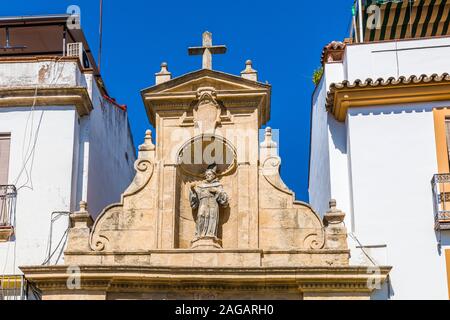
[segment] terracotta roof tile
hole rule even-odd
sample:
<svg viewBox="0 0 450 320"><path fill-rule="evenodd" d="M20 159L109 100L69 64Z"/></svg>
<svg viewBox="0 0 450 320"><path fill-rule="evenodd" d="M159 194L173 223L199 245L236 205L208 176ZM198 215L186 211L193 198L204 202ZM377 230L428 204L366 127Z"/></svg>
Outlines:
<svg viewBox="0 0 450 320"><path fill-rule="evenodd" d="M379 78L375 80L369 78L364 81L357 79L352 83L349 81L344 81L340 83L333 83L330 85L330 89L327 94L326 105L327 109L330 109L334 104L335 92L340 90L347 89L355 89L371 87L375 88L384 87L390 86L391 87L416 84L436 82L450 82L450 74L444 73L440 75L436 74L432 74L431 76L424 75L417 76L413 75L409 77L402 76L398 78L392 77L387 79Z"/></svg>
<svg viewBox="0 0 450 320"><path fill-rule="evenodd" d="M346 46L346 43L338 41L333 41L324 47L322 53L321 57L321 61L322 65L325 63L342 61Z"/></svg>

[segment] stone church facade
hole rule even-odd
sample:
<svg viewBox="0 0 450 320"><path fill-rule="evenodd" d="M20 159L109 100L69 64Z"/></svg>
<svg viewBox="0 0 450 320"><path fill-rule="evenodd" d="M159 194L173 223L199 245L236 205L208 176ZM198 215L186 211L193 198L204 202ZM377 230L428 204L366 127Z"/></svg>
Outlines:
<svg viewBox="0 0 450 320"><path fill-rule="evenodd" d="M308 204L296 201L294 193L283 183L279 173L281 162L271 128L266 128L263 142L259 140L260 129L270 120L271 86L257 81L257 73L249 62L240 77L212 70L212 54L225 52L227 48L212 45L210 34L205 33L203 47L190 48L190 54L203 54L203 69L172 79L165 63L156 75L156 85L141 92L149 119L156 130L155 144L150 131L146 132L135 166L137 176L122 196L121 202L105 208L96 220L92 221L87 204L81 203L79 212L72 213L64 266L33 266L21 268L25 275L42 293L42 299L342 299L369 299L373 291L386 280L391 267L372 268L361 266L350 266L344 213L337 209L335 201L330 201L330 209L322 219Z"/></svg>

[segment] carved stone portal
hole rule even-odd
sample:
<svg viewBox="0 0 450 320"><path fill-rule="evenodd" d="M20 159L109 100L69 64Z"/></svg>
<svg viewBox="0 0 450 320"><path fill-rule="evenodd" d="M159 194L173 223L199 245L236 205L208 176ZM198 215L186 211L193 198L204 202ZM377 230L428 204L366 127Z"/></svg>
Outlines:
<svg viewBox="0 0 450 320"><path fill-rule="evenodd" d="M39 266L22 268L26 277L43 292L44 299L83 299L88 298L111 299L193 299L200 293L208 292L218 299L248 299L369 298L373 289L368 283L385 281L390 268L381 266L378 274L368 273L368 268L350 266L344 215L332 205L324 220L307 204L295 200L295 195L283 182L280 175L281 159L270 128L266 130L264 141L259 143L259 129L269 121L271 89L270 85L208 69L203 69L161 83L142 92L149 118L157 133L154 144L151 132L147 131L135 165L136 176L118 203L105 208L92 225L86 205L82 204L78 213L72 214L64 260L65 266ZM71 290L66 287L71 275L67 266L79 266L80 288ZM207 159L196 159L198 149Z"/></svg>

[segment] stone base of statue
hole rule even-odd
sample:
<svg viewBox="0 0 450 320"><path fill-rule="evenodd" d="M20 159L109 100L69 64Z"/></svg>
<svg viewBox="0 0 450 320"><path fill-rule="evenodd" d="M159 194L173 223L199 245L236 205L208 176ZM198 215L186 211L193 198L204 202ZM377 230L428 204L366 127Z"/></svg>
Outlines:
<svg viewBox="0 0 450 320"><path fill-rule="evenodd" d="M192 249L222 249L222 241L216 237L204 237L200 238L197 238L193 240L192 241Z"/></svg>

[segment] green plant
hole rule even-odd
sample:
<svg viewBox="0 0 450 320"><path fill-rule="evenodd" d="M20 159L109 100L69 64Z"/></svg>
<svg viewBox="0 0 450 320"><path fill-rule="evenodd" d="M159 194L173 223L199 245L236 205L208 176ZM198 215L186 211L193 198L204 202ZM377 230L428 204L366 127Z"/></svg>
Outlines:
<svg viewBox="0 0 450 320"><path fill-rule="evenodd" d="M323 67L318 67L313 73L313 75L312 80L315 85L318 85L323 75L324 70Z"/></svg>

